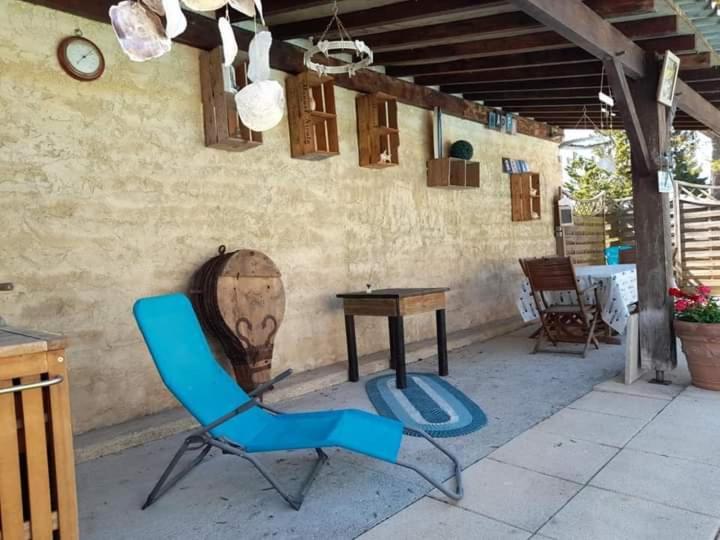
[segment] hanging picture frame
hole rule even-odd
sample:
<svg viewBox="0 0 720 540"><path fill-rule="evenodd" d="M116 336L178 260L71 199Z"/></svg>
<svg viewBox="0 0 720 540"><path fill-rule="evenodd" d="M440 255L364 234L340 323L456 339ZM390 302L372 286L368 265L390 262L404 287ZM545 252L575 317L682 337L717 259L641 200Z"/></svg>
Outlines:
<svg viewBox="0 0 720 540"><path fill-rule="evenodd" d="M680 58L668 50L666 50L660 74L660 79L658 84L657 99L658 102L668 107L672 107L673 103L680 66Z"/></svg>

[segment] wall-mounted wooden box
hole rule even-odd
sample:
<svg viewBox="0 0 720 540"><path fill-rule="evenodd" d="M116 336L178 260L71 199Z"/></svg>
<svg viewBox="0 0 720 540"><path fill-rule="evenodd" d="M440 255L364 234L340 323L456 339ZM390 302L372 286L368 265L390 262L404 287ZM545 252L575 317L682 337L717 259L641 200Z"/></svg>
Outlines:
<svg viewBox="0 0 720 540"><path fill-rule="evenodd" d="M262 144L262 134L251 130L242 124L237 113L232 87L239 89L247 85L246 68L245 62L233 67L234 81L228 79L231 72L222 66L222 48L217 48L211 51L200 53L201 91L202 95L205 141L206 146L229 151L244 151Z"/></svg>
<svg viewBox="0 0 720 540"><path fill-rule="evenodd" d="M383 168L399 165L399 135L396 97L381 93L375 93L366 95L359 95L356 99L359 163L361 167L378 168Z"/></svg>
<svg viewBox="0 0 720 540"><path fill-rule="evenodd" d="M286 97L288 108L288 118L290 134L291 154L293 158L316 160L324 159L339 154L338 135L334 90L334 83L332 77L322 77L313 72L307 71L295 76L289 76L286 80Z"/></svg>
<svg viewBox="0 0 720 540"><path fill-rule="evenodd" d="M454 189L479 188L480 182L480 167L479 162L471 161L455 158L441 158L428 160L427 165L427 183L428 187L448 188Z"/></svg>
<svg viewBox="0 0 720 540"><path fill-rule="evenodd" d="M530 172L526 173L510 174L511 188L511 199L512 221L524 221L537 220L541 218L541 203L540 174Z"/></svg>

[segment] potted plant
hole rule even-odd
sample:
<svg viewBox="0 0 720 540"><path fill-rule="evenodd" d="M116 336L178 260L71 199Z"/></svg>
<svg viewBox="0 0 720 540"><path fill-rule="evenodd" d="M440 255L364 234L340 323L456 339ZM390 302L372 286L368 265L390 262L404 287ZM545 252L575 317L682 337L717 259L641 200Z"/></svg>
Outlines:
<svg viewBox="0 0 720 540"><path fill-rule="evenodd" d="M720 305L710 295L711 291L709 287L697 286L695 293L689 293L673 287L668 291L674 299L675 320L674 324L676 335L682 340L682 347L686 357L693 384L698 387L710 390L720 391Z"/></svg>

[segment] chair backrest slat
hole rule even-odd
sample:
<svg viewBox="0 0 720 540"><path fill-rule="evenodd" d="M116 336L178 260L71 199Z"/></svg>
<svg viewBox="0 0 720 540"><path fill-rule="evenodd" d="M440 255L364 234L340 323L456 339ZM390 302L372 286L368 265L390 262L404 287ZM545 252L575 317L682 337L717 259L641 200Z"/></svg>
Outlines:
<svg viewBox="0 0 720 540"><path fill-rule="evenodd" d="M139 299L133 309L136 320L162 379L168 389L202 425L206 425L251 399L218 363L211 352L190 301L182 293ZM250 439L267 424L269 414L256 406L213 430L214 436L226 436L239 445Z"/></svg>
<svg viewBox="0 0 720 540"><path fill-rule="evenodd" d="M525 267L531 287L537 293L544 291L577 291L577 283L573 265L569 257L544 257L546 258L529 259L525 259Z"/></svg>

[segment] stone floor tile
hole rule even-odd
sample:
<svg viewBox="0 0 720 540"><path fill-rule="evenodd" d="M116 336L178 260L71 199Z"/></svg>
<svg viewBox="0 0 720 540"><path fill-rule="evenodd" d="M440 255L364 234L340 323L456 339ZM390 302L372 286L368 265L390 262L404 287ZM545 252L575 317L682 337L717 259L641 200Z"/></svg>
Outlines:
<svg viewBox="0 0 720 540"><path fill-rule="evenodd" d="M623 417L588 411L566 408L537 425L536 429L565 436L571 438L618 447L624 446L647 422L643 420Z"/></svg>
<svg viewBox="0 0 720 540"><path fill-rule="evenodd" d="M590 411L621 416L649 421L668 404L667 400L629 395L610 392L592 391L569 405L570 408Z"/></svg>

